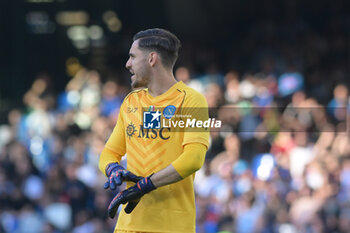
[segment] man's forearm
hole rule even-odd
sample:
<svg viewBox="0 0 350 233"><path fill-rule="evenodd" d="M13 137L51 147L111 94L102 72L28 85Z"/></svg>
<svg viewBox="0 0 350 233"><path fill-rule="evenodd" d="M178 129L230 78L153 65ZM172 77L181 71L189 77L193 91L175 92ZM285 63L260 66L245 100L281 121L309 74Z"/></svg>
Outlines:
<svg viewBox="0 0 350 233"><path fill-rule="evenodd" d="M106 175L106 169L107 165L111 163L117 162L119 163L121 159L122 155L117 154L110 150L105 147L101 153L99 160L99 168L102 173Z"/></svg>
<svg viewBox="0 0 350 233"><path fill-rule="evenodd" d="M177 182L185 178L200 169L204 162L205 158L206 148L203 144L197 143L193 143L185 146L184 151L174 162L165 168L158 172L154 174L151 178L152 183L157 187L163 186L169 184Z"/></svg>
<svg viewBox="0 0 350 233"><path fill-rule="evenodd" d="M174 165L170 165L165 168L154 174L151 178L151 180L153 184L155 187L159 187L177 182L183 179L173 166Z"/></svg>

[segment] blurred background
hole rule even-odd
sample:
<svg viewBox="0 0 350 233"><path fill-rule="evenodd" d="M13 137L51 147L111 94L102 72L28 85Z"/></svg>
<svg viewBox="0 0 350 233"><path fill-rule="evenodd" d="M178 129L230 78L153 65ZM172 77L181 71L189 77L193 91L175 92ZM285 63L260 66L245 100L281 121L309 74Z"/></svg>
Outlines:
<svg viewBox="0 0 350 233"><path fill-rule="evenodd" d="M350 2L345 0L326 1L276 0L220 0L178 0L130 1L113 0L14 0L1 2L0 8L0 232L29 233L33 232L58 233L72 232L96 233L113 231L115 220L107 219L107 207L114 193L102 189L105 178L97 169L99 155L115 124L120 105L130 89L129 73L125 68L133 35L140 30L155 27L165 28L175 33L183 44L174 72L177 78L204 94L211 109L210 114L223 121L223 130L211 132L211 143L203 168L197 173L195 183L197 214L197 231L201 233L228 232L246 233L259 232L293 233L298 232L350 232L350 147L349 132Z"/></svg>

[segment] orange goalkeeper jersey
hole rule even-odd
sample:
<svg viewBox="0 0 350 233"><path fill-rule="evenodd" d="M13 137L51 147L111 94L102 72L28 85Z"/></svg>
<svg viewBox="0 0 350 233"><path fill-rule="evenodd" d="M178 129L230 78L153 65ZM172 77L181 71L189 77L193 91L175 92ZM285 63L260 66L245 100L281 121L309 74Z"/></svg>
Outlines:
<svg viewBox="0 0 350 233"><path fill-rule="evenodd" d="M178 82L160 96L152 97L146 89L137 90L132 92L124 99L115 128L106 144L106 148L117 155L127 155L127 169L137 175L142 176L147 176L168 166L182 154L184 145L191 143L200 143L208 147L209 135L209 129L192 132L177 129L168 121L184 114L191 119L199 118L204 120L208 118L207 103L203 95L182 83ZM116 229L121 230L151 232L195 232L195 205L193 184L194 174L178 182L161 187L143 196L141 200L131 214L127 214L122 210L118 218ZM128 183L129 188L134 183ZM198 112L202 112L199 117Z"/></svg>

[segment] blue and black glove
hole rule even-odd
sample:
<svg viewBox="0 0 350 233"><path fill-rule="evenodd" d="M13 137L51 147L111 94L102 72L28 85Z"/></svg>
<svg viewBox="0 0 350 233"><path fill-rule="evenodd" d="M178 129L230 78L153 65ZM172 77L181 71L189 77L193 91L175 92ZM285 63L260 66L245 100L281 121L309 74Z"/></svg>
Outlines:
<svg viewBox="0 0 350 233"><path fill-rule="evenodd" d="M108 214L110 218L114 218L120 204L124 204L128 203L124 210L127 214L131 213L138 203L143 195L150 192L156 188L153 184L150 178L153 174L149 176L144 178L143 178L139 181L133 186L129 188L118 193L113 199L110 204L108 208Z"/></svg>
<svg viewBox="0 0 350 233"><path fill-rule="evenodd" d="M108 180L104 185L104 189L106 189L110 187L111 190L115 190L117 186L121 185L123 181L131 181L135 183L136 183L142 179L144 177L138 176L137 176L123 167L117 162L108 165L106 169L106 174L108 178Z"/></svg>

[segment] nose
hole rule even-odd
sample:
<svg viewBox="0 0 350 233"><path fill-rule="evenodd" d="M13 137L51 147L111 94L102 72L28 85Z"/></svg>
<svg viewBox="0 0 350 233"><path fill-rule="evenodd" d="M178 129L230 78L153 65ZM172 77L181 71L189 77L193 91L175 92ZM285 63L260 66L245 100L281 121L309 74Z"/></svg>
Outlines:
<svg viewBox="0 0 350 233"><path fill-rule="evenodd" d="M131 67L131 64L130 57L126 63L125 67L128 69L132 68Z"/></svg>

